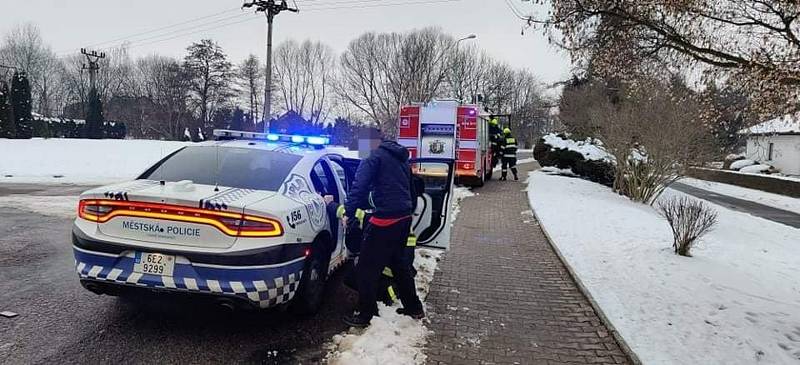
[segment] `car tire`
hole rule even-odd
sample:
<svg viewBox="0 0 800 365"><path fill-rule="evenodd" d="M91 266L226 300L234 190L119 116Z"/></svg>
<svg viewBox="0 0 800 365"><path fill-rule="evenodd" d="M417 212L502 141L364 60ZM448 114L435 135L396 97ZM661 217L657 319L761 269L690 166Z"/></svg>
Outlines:
<svg viewBox="0 0 800 365"><path fill-rule="evenodd" d="M327 278L328 265L330 261L329 256L327 259L323 253L317 252L307 258L302 277L296 294L291 307L292 311L298 314L305 315L315 314L319 309L323 301Z"/></svg>

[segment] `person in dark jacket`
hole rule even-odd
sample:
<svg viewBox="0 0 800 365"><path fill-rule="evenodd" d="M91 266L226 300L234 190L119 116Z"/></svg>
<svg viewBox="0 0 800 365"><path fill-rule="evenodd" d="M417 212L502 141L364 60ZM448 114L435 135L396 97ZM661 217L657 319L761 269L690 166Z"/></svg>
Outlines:
<svg viewBox="0 0 800 365"><path fill-rule="evenodd" d="M345 203L345 226L348 220L354 220L356 211L370 206L369 197L372 196L373 212L365 228L361 250L357 266L357 283L359 295L358 310L343 319L346 324L356 327L367 327L373 316L378 314L376 299L378 294L380 277L385 267L392 267L403 308L396 312L419 319L425 316L422 304L418 297L410 266L406 259L406 246L412 222L414 190L411 171L408 162L409 153L406 148L393 141L383 141L377 149L366 159L362 161L356 173L355 180Z"/></svg>
<svg viewBox="0 0 800 365"><path fill-rule="evenodd" d="M503 132L504 137L501 143L502 153L502 167L500 180L503 181L507 180L507 174L509 167L511 170L515 180L518 180L518 172L516 167L517 159L517 142L509 128L505 128Z"/></svg>
<svg viewBox="0 0 800 365"><path fill-rule="evenodd" d="M489 123L489 138L491 143L492 161L492 168L496 167L502 155L502 152L500 148L502 138L503 138L502 130L496 117L492 117Z"/></svg>

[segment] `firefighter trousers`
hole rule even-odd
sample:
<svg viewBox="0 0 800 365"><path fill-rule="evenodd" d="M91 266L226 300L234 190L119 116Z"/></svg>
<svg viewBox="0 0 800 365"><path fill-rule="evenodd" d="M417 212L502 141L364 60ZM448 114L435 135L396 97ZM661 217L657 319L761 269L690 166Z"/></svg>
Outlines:
<svg viewBox="0 0 800 365"><path fill-rule="evenodd" d="M515 179L519 178L518 177L518 172L516 167L517 161L516 157L502 157L502 168L501 173L502 171L501 178L505 180L507 176L507 172L509 168L512 172Z"/></svg>
<svg viewBox="0 0 800 365"><path fill-rule="evenodd" d="M411 224L411 217L387 226L378 226L374 224L369 224L365 231L358 263L356 267L359 297L358 303L360 315L365 318L370 318L378 313L377 302L376 304L381 275L385 267L391 267L399 291L398 295L404 307L411 312L417 312L422 310L422 304L417 294L412 271L413 267L406 258L406 246Z"/></svg>

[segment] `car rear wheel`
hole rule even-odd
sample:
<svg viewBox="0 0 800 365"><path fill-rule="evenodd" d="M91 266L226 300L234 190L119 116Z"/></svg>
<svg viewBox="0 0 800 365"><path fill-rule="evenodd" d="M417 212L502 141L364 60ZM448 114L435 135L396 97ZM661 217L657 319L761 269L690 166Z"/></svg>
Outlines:
<svg viewBox="0 0 800 365"><path fill-rule="evenodd" d="M327 260L321 249L316 251L306 261L303 273L298 290L292 305L292 310L297 313L305 315L317 313L322 303L326 284L328 267L330 260L328 256Z"/></svg>

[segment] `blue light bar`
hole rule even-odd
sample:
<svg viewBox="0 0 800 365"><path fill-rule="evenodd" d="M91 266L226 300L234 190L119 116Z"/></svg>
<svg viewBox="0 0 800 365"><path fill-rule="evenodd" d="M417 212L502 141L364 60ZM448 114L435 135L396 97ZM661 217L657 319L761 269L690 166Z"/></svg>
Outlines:
<svg viewBox="0 0 800 365"><path fill-rule="evenodd" d="M280 136L276 134L268 134L266 138L270 141L278 141L280 140Z"/></svg>
<svg viewBox="0 0 800 365"><path fill-rule="evenodd" d="M291 142L296 143L304 143L305 141L305 137L301 136L298 136L294 135L296 136L291 136Z"/></svg>
<svg viewBox="0 0 800 365"><path fill-rule="evenodd" d="M307 143L313 145L326 145L330 143L330 142L329 138L323 137L307 137L306 140Z"/></svg>

